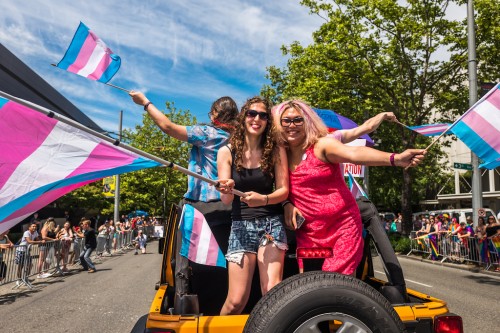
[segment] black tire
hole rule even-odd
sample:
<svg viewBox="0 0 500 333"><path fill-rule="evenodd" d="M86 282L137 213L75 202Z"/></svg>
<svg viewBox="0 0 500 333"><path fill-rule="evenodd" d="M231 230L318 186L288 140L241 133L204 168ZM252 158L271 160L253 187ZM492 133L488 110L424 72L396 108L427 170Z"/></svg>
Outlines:
<svg viewBox="0 0 500 333"><path fill-rule="evenodd" d="M244 333L284 333L323 332L321 327L325 325L326 321L337 320L342 322L344 326L351 326L349 332L360 332L389 333L404 332L404 325L388 301L376 290L360 280L353 277L330 272L315 271L297 275L285 280L275 287L260 300L251 313L244 329ZM300 326L308 324L308 330Z"/></svg>

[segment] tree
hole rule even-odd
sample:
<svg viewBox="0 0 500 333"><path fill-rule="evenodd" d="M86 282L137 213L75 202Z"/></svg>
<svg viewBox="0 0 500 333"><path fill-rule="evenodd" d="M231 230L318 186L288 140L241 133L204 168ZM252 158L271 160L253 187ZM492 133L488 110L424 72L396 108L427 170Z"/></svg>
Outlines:
<svg viewBox="0 0 500 333"><path fill-rule="evenodd" d="M301 2L312 12L324 18L325 22L313 35L313 43L305 47L296 42L282 49L289 59L285 68L269 67L268 74L271 84L261 89L263 94L277 101L295 97L302 98L316 107L332 109L360 123L365 119L383 111L393 111L403 124L414 125L453 120L460 113L467 109L466 88L467 74L464 69L467 63L467 53L464 47L465 29L463 22L448 19L444 16L451 1L436 0L432 1L410 0L403 3L396 0L344 0L328 1L305 0ZM372 200L380 205L396 210L401 206L405 222L404 231L408 233L411 229L411 206L419 199L412 194L424 192L421 184L431 184L435 187L440 185L440 167L438 160L442 153L437 146L429 152L424 167L406 170L389 168L370 168L370 195ZM387 151L401 151L408 148L427 146L431 141L401 126L385 124L376 132L375 137L381 140L379 149ZM399 199L396 188L400 188L401 198Z"/></svg>
<svg viewBox="0 0 500 333"><path fill-rule="evenodd" d="M120 188L120 213L126 213L137 209L146 211L153 215L163 214L167 203L178 202L186 190L186 175L166 167L147 169L121 175ZM188 144L171 138L163 133L154 123L148 115L144 113L142 125L137 126L133 129L123 131L123 141L130 145L163 159L187 168L189 148ZM114 200L104 198L102 191L102 182L98 181L71 192L59 200L60 207L77 207L86 211L92 210L99 212L103 215L112 215L114 210ZM196 119L187 111L179 110L175 108L173 103L166 102L166 115L175 123L189 125L196 123Z"/></svg>

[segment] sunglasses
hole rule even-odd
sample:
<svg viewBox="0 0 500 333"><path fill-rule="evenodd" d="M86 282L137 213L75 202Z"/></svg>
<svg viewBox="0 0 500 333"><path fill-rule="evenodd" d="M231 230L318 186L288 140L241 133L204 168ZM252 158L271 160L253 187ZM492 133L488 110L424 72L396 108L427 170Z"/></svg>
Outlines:
<svg viewBox="0 0 500 333"><path fill-rule="evenodd" d="M281 125L284 127L289 127L292 123L296 126L302 126L304 123L304 118L302 117L296 117L292 119L290 118L282 118L281 121Z"/></svg>
<svg viewBox="0 0 500 333"><path fill-rule="evenodd" d="M246 113L246 117L251 118L256 118L258 115L261 120L268 120L269 118L269 117L268 113L264 112L260 112L255 110L247 110Z"/></svg>

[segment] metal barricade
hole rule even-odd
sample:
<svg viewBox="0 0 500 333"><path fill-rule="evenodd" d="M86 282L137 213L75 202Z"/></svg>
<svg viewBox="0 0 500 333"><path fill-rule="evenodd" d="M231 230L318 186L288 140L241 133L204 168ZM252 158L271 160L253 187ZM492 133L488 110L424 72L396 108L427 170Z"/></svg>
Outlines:
<svg viewBox="0 0 500 333"><path fill-rule="evenodd" d="M487 270L493 267L494 266L496 266L496 270L500 269L500 235L494 235L496 236L489 237L487 243L489 254L489 262L486 268Z"/></svg>

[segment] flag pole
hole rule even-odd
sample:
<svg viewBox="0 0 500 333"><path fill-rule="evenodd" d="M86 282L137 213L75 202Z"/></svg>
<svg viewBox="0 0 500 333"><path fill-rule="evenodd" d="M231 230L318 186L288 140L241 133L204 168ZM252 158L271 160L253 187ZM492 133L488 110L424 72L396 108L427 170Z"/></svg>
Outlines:
<svg viewBox="0 0 500 333"><path fill-rule="evenodd" d="M44 114L49 117L60 121L97 137L115 146L120 147L128 151L132 152L141 156L159 163L165 166L173 169L206 182L216 187L216 188L220 187L220 183L218 181L210 179L189 170L169 161L160 158L117 140L107 136L97 131L91 129L69 118L59 114L44 107L6 93L0 90L0 96ZM232 193L239 196L244 197L247 195L243 192L233 189Z"/></svg>
<svg viewBox="0 0 500 333"><path fill-rule="evenodd" d="M103 83L104 83L104 84L117 89L124 91L128 93L130 93L131 90L128 90L124 88L105 82L101 82ZM58 67L57 65L52 63L51 66Z"/></svg>

